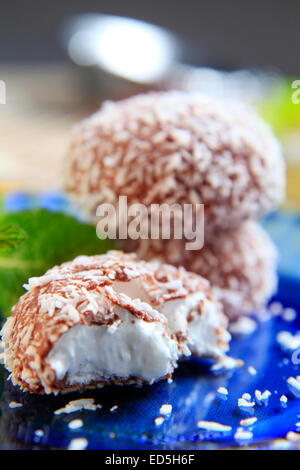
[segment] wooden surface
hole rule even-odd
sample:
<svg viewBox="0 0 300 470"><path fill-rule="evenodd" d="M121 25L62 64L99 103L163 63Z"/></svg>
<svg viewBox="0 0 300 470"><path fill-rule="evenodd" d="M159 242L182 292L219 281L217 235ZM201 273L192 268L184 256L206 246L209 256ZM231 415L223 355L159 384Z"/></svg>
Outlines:
<svg viewBox="0 0 300 470"><path fill-rule="evenodd" d="M6 104L0 106L0 189L15 189L37 191L50 188L57 189L62 188L62 182L64 155L68 142L71 126L85 114L84 100L78 85L73 79L72 70L64 67L54 66L46 66L24 67L1 68L0 74L6 85Z"/></svg>

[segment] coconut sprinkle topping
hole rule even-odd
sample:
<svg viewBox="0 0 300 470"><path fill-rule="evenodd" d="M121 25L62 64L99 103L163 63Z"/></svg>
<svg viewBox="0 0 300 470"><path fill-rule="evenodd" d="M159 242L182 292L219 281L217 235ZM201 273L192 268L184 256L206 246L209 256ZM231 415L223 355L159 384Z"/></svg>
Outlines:
<svg viewBox="0 0 300 470"><path fill-rule="evenodd" d="M38 278L31 278L26 286L28 292L21 298L3 327L2 335L5 346L5 367L10 370L13 383L25 390L37 393L56 393L102 386L108 383L152 383L157 380L170 378L180 356L188 356L192 353L221 359L227 349L230 336L226 330L227 320L223 314L221 305L211 297L209 284L204 278L180 268L155 262L142 262L133 255L112 251L104 255L80 256L74 260L53 268ZM136 354L133 350L133 341L142 354ZM95 372L95 378L89 371L91 366ZM85 361L88 368L80 370Z"/></svg>
<svg viewBox="0 0 300 470"><path fill-rule="evenodd" d="M200 429L216 432L229 432L233 429L231 428L233 427L226 425L216 422L210 421L206 421L200 420L199 422L198 420L197 427Z"/></svg>

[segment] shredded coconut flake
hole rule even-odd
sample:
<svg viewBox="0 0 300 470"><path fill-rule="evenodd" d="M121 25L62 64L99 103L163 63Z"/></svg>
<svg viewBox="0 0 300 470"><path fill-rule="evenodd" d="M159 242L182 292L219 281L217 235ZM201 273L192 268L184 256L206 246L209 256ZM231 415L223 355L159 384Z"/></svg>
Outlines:
<svg viewBox="0 0 300 470"><path fill-rule="evenodd" d="M18 408L23 406L23 404L18 402L12 401L9 403L9 408Z"/></svg>
<svg viewBox="0 0 300 470"><path fill-rule="evenodd" d="M297 331L294 335L291 333L287 331L280 331L276 336L276 340L283 350L292 351L297 350L300 346L300 331Z"/></svg>
<svg viewBox="0 0 300 470"><path fill-rule="evenodd" d="M295 320L297 317L297 313L295 309L291 308L285 308L283 311L281 317L282 315L283 320L287 322L291 322Z"/></svg>
<svg viewBox="0 0 300 470"><path fill-rule="evenodd" d="M298 398L300 397L300 380L297 378L293 377L289 377L287 380L287 385L288 383L289 388L294 395Z"/></svg>
<svg viewBox="0 0 300 470"><path fill-rule="evenodd" d="M238 401L238 406L243 409L253 408L255 406L255 402L253 400L252 402L247 399L243 398L239 398Z"/></svg>
<svg viewBox="0 0 300 470"><path fill-rule="evenodd" d="M253 434L252 432L247 430L247 431L242 428L238 428L235 434L234 435L235 440L250 440L253 438Z"/></svg>
<svg viewBox="0 0 300 470"><path fill-rule="evenodd" d="M255 398L258 405L262 405L263 403L266 407L268 405L268 401L270 396L271 396L271 392L269 390L265 390L263 393L259 390L255 390Z"/></svg>
<svg viewBox="0 0 300 470"><path fill-rule="evenodd" d="M68 450L84 450L87 448L88 444L88 443L87 439L83 438L76 438L72 439L68 447Z"/></svg>
<svg viewBox="0 0 300 470"><path fill-rule="evenodd" d="M280 402L282 407L286 407L287 406L288 398L284 395L283 394L280 398Z"/></svg>
<svg viewBox="0 0 300 470"><path fill-rule="evenodd" d="M248 371L252 376L253 374L253 376L257 374L257 370L252 366L250 366L248 367Z"/></svg>
<svg viewBox="0 0 300 470"><path fill-rule="evenodd" d="M69 428L72 429L78 429L82 427L83 425L83 421L80 419L75 419L71 421L70 421L68 425Z"/></svg>
<svg viewBox="0 0 300 470"><path fill-rule="evenodd" d="M204 421L200 420L199 422L198 420L197 427L200 429L217 432L230 432L232 429L232 427L227 425L222 424L217 422L209 421Z"/></svg>
<svg viewBox="0 0 300 470"><path fill-rule="evenodd" d="M169 415L172 413L172 405L170 404L163 404L160 409L159 411L160 415L164 416Z"/></svg>
<svg viewBox="0 0 300 470"><path fill-rule="evenodd" d="M290 441L295 442L300 442L300 433L296 433L296 432L291 431L287 433L286 438L287 439Z"/></svg>
<svg viewBox="0 0 300 470"><path fill-rule="evenodd" d="M249 417L251 418L243 419L240 421L240 425L244 427L248 427L251 426L257 422L257 417Z"/></svg>
<svg viewBox="0 0 300 470"><path fill-rule="evenodd" d="M217 391L220 395L228 396L228 389L224 387L219 387Z"/></svg>
<svg viewBox="0 0 300 470"><path fill-rule="evenodd" d="M69 414L77 411L84 410L94 411L102 407L101 405L97 404L95 404L95 400L92 398L88 399L83 399L73 400L69 402L66 406L55 411L54 414L57 415L65 413Z"/></svg>
<svg viewBox="0 0 300 470"><path fill-rule="evenodd" d="M154 419L155 426L159 426L162 425L165 419L162 417L158 417Z"/></svg>
<svg viewBox="0 0 300 470"><path fill-rule="evenodd" d="M230 370L234 369L238 367L242 367L243 363L243 361L239 359L237 359L227 356L223 355L216 363L212 365L211 370L214 371L218 371L223 369L226 370Z"/></svg>

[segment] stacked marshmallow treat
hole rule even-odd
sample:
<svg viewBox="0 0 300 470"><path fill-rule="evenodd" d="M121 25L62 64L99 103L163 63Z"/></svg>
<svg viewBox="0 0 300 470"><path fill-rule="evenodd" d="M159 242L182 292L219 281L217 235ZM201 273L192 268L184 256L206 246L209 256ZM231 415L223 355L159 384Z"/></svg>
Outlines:
<svg viewBox="0 0 300 470"><path fill-rule="evenodd" d="M263 308L276 288L276 251L270 239L258 222L264 215L278 207L284 198L285 182L284 161L280 146L267 125L250 109L241 104L218 100L195 93L169 91L136 96L119 102L106 102L94 115L78 124L74 129L67 157L66 189L88 220L97 223L96 209L100 204L109 203L117 207L120 196L127 196L128 205L142 202L148 209L153 204L204 204L205 216L205 241L202 250L190 251L185 249L186 240L156 240L150 239L122 240L121 247L128 251L136 251L141 258L147 260L157 259L162 262L184 267L208 279L211 283L213 295L223 303L226 314L231 318L256 312Z"/></svg>

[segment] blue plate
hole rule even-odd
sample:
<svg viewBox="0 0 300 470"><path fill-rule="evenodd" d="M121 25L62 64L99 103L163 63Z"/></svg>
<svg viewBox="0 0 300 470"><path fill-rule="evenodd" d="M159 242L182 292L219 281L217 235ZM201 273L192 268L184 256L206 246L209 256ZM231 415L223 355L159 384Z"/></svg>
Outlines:
<svg viewBox="0 0 300 470"><path fill-rule="evenodd" d="M72 439L80 437L87 440L89 449L191 449L224 448L246 446L257 448L273 448L275 439L277 447L294 447L298 444L283 439L289 431L300 431L296 424L300 421L300 400L294 390L290 391L286 378L300 376L299 367L290 351L283 352L276 340L277 333L283 329L294 334L300 329L299 315L292 321L287 322L279 315L261 323L252 334L242 338L234 338L231 344L230 356L244 360L244 366L238 369L216 373L211 372L212 363L194 358L181 364L174 375L173 383L162 382L141 388L110 386L99 390L60 396L38 396L22 393L7 380L7 372L0 366L1 407L0 426L0 449L67 448ZM280 302L284 308L289 307L300 313L300 252L299 248L300 232L300 219L298 213L278 212L266 218L264 224L278 247L281 257L279 267L281 273L278 294L272 301ZM4 209L13 212L34 207L43 207L49 210L60 210L75 214L64 194L46 192L34 197L21 193L9 193L4 200ZM54 411L64 406L70 401L84 397L93 399L103 407L94 411L79 411L75 413L55 415ZM255 390L272 392L267 405L255 405L250 413L238 408L238 399L245 393L249 393L253 398ZM226 433L202 431L196 426L199 420L212 421L231 426L231 431ZM251 435L243 434L244 440L237 431L241 420L253 416L257 418L256 424L249 428ZM154 419L159 416L160 406L165 403L172 405L172 414L159 426L155 426ZM81 429L71 430L67 424L79 417L83 422ZM227 387L229 396L225 400L217 391L219 387ZM288 399L286 407L281 406L280 397L284 394ZM13 401L21 403L22 407L12 408L8 405ZM256 375L249 373L249 365L257 371ZM119 406L115 412L109 411L115 405Z"/></svg>
<svg viewBox="0 0 300 470"><path fill-rule="evenodd" d="M297 431L296 423L300 420L300 398L288 388L287 377L300 375L298 364L292 362L292 352L283 352L276 340L277 333L282 330L294 333L300 329L298 317L291 321L286 321L280 315L260 323L256 331L246 337L233 339L231 346L231 356L243 359L244 367L229 371L212 372L210 362L194 358L181 364L176 371L173 383L163 382L141 388L130 386L111 386L81 394L75 393L56 397L50 396L37 396L21 392L7 380L7 374L2 368L1 391L0 445L2 449L67 448L72 439L84 437L88 442L88 449L185 449L224 448L240 446L272 447L275 439L284 438L289 431ZM300 312L299 288L300 282L283 276L280 280L278 294L274 301ZM93 399L103 407L94 411L79 411L74 413L55 415L54 411L66 405L69 401L83 397ZM247 392L253 397L256 389L263 391L268 390L272 393L267 404L255 405L251 412L247 412L238 407L238 398ZM199 420L212 421L231 426L232 430L226 433L202 431L196 427ZM240 439L236 433L241 419L256 416L257 422L249 428L253 436L245 435L246 439ZM154 422L163 403L172 404L172 413L159 427ZM79 417L83 422L81 429L70 429L68 423ZM219 387L227 387L229 396L225 400L217 391ZM285 408L281 405L280 398L283 393L289 399ZM21 403L23 407L15 408L8 407L11 401ZM256 369L256 376L248 372L249 365ZM288 441L280 441L279 446L287 446ZM119 406L115 412L109 411L115 405ZM35 432L42 429L42 435Z"/></svg>

